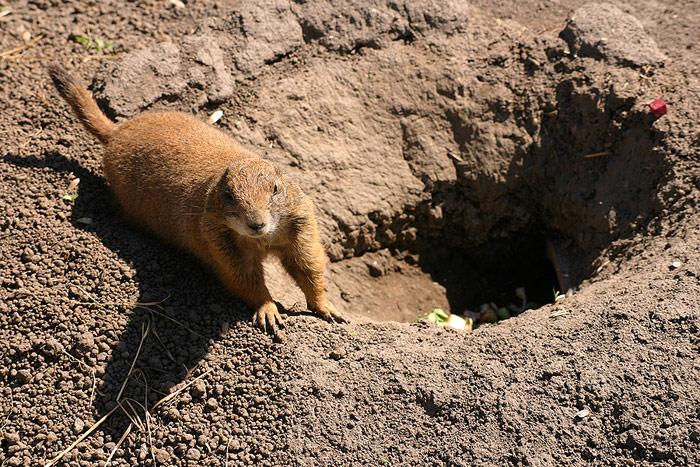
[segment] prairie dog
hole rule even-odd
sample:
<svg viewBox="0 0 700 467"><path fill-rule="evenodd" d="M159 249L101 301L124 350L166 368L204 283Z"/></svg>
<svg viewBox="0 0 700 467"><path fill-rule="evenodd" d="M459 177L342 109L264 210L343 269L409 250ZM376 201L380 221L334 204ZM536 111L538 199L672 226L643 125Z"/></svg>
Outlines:
<svg viewBox="0 0 700 467"><path fill-rule="evenodd" d="M258 157L235 144L231 138L188 114L176 112L146 113L116 125L100 110L88 91L61 67L49 66L48 71L58 92L69 104L85 128L102 142L105 149L102 163L107 181L127 218L139 226L192 253L213 268L230 291L254 309L253 323L265 330L269 329L277 337L281 318L264 280L262 260L269 254L277 255L285 268L303 291L309 308L327 320L346 321L325 296L324 279L326 255L321 243L312 201L272 163Z"/></svg>

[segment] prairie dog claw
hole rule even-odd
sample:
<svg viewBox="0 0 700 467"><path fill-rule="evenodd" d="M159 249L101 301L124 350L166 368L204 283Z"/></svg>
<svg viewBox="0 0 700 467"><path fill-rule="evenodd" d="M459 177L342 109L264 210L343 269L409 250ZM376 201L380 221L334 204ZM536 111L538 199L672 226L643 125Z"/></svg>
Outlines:
<svg viewBox="0 0 700 467"><path fill-rule="evenodd" d="M269 332L277 339L281 339L281 334L278 328L283 328L284 325L275 303L270 302L262 305L256 310L253 316L253 321L254 325L260 328L265 332Z"/></svg>
<svg viewBox="0 0 700 467"><path fill-rule="evenodd" d="M325 320L331 322L345 323L348 322L339 311L337 311L333 305L329 301L326 306L320 307L315 311Z"/></svg>

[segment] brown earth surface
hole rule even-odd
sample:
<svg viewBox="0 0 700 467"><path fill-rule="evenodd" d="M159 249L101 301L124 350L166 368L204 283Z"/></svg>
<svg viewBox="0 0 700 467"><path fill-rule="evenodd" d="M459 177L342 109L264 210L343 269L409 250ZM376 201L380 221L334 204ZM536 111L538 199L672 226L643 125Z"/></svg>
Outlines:
<svg viewBox="0 0 700 467"><path fill-rule="evenodd" d="M43 465L78 441L56 465L378 465L530 465L700 465L700 217L696 213L700 192L699 2L650 0L603 3L516 1L347 0L183 1L36 1L0 1L0 347L0 466ZM328 289L331 301L351 319L349 324L329 324L304 311L303 296L273 262L267 270L273 295L289 312L281 345L250 324L251 311L230 295L209 271L184 254L123 222L101 174L99 145L79 125L52 88L45 72L47 63L60 63L86 83L108 115L119 122L143 111L184 110L205 118L220 109L224 116L215 125L253 151L275 162L314 198L329 256ZM438 307L471 317L484 303L520 307L519 286L537 306L469 334L415 320ZM669 113L656 119L647 104L661 97ZM554 290L568 290L565 298L554 301ZM556 278L552 257L563 275Z"/></svg>

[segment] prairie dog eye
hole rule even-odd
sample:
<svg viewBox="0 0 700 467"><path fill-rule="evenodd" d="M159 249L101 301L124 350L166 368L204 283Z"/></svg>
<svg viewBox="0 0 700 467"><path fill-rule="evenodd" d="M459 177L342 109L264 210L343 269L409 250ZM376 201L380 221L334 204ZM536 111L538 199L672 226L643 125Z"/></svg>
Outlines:
<svg viewBox="0 0 700 467"><path fill-rule="evenodd" d="M278 192L278 186L279 185L275 184L273 190L273 195L276 195Z"/></svg>

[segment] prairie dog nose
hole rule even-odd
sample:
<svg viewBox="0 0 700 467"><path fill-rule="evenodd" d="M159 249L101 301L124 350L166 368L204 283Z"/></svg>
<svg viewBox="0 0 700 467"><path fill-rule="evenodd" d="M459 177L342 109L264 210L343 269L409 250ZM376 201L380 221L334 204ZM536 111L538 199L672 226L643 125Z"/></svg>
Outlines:
<svg viewBox="0 0 700 467"><path fill-rule="evenodd" d="M260 221L258 222L250 222L248 223L248 227L252 230L256 232L260 232L265 226L265 222Z"/></svg>

